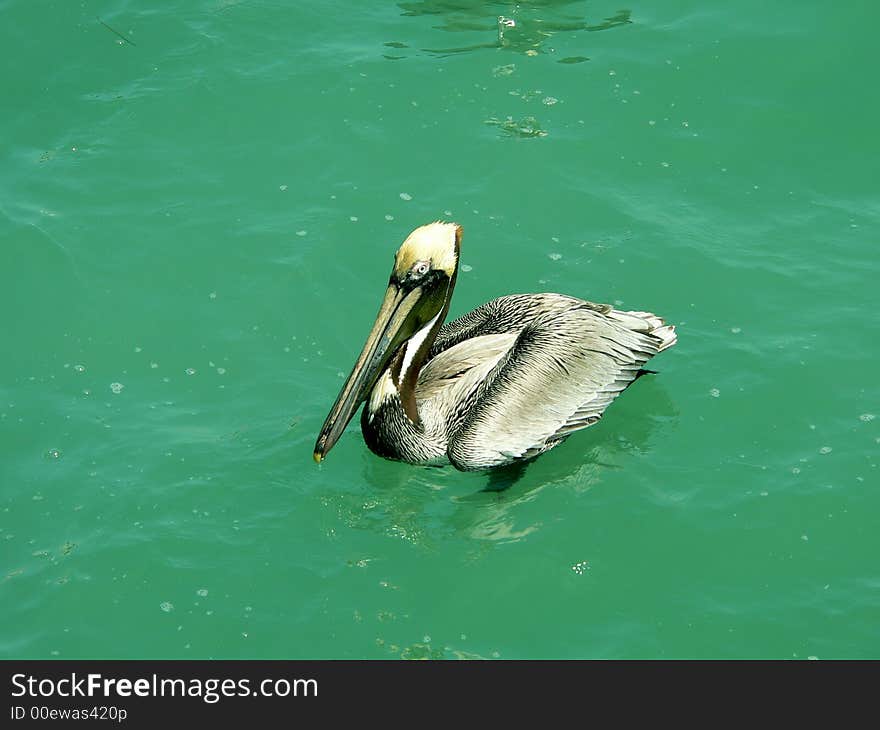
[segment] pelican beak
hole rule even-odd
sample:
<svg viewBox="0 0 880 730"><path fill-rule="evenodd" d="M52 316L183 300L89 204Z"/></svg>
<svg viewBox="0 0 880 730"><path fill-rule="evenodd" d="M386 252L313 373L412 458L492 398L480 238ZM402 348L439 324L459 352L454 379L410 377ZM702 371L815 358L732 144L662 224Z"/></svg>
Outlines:
<svg viewBox="0 0 880 730"><path fill-rule="evenodd" d="M342 388L319 434L313 456L318 464L335 444L361 404L366 398L377 380L401 344L411 337L423 323L421 314L434 297L425 296L422 286L403 287L392 277L377 317L361 353L351 373Z"/></svg>

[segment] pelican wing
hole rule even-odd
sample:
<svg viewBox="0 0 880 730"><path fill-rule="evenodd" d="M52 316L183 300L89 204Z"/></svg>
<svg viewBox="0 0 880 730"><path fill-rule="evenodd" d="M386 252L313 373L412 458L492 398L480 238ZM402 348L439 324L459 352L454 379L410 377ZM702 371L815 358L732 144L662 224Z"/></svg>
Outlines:
<svg viewBox="0 0 880 730"><path fill-rule="evenodd" d="M467 399L467 394L473 392L494 368L502 357L506 355L517 340L518 332L476 336L463 341L445 350L428 362L419 374L416 390L416 401L427 401L435 398L440 400L437 407L446 412L452 411L457 403L461 403Z"/></svg>
<svg viewBox="0 0 880 730"><path fill-rule="evenodd" d="M613 399L636 378L641 367L654 355L675 343L674 330L650 313L617 311L610 307L559 297L565 300L528 322L519 332L511 345L465 400L461 423L450 435L448 450L451 461L460 469L488 468L535 455L550 448L571 433L595 423Z"/></svg>
<svg viewBox="0 0 880 730"><path fill-rule="evenodd" d="M570 296L553 293L541 293L537 294L517 294L500 297L490 301L454 320L443 325L430 352L432 358L451 347L479 336L494 334L518 333L525 327L540 317L557 312L563 312L575 307L583 307L606 314L613 310L610 305L587 302Z"/></svg>

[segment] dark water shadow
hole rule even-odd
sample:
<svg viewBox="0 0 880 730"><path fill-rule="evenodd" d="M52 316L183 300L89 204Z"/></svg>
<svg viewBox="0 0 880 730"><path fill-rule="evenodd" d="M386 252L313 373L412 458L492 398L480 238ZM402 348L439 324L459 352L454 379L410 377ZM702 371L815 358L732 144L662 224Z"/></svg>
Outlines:
<svg viewBox="0 0 880 730"><path fill-rule="evenodd" d="M403 16L436 18L438 22L432 27L443 32L462 34L482 33L486 38L482 42L438 48L422 48L423 52L442 57L488 49L504 49L516 52L534 54L544 52L546 43L557 34L583 31L592 32L607 30L632 23L630 10L622 9L612 16L594 22L572 5L586 7L583 2L576 0L541 0L530 2L498 2L476 3L459 0L417 0L398 3ZM589 60L584 55L563 59L564 64Z"/></svg>
<svg viewBox="0 0 880 730"><path fill-rule="evenodd" d="M481 542L518 541L542 526L521 516L523 505L536 499L546 490L560 488L580 493L595 488L610 470L626 468L630 456L651 452L654 437L674 427L678 412L658 375L641 379L613 404L602 421L535 459L500 471L461 473L450 467L417 467L385 461L366 452L363 475L370 494L340 495L341 516L350 527L375 530L428 548L453 536L464 536Z"/></svg>
<svg viewBox="0 0 880 730"><path fill-rule="evenodd" d="M513 486L520 481L525 474L525 472L532 460L526 461L519 461L509 465L489 471L488 474L488 482L482 491L491 492L498 492L505 491Z"/></svg>

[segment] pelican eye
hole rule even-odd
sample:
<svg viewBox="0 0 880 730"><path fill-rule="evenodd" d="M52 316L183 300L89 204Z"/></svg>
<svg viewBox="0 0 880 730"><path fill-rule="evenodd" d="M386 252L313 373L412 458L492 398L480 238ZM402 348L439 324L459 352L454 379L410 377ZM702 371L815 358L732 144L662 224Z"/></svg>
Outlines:
<svg viewBox="0 0 880 730"><path fill-rule="evenodd" d="M426 261L419 261L414 264L411 270L412 275L416 277L422 277L429 271L430 267L430 263Z"/></svg>

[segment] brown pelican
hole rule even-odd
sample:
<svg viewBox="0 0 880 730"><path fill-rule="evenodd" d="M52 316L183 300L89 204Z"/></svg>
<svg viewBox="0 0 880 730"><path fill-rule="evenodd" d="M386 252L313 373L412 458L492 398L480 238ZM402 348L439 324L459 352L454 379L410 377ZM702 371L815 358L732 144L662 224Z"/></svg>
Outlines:
<svg viewBox="0 0 880 730"><path fill-rule="evenodd" d="M368 447L379 456L415 464L451 464L462 470L488 469L528 459L555 447L571 434L598 421L611 401L640 375L647 360L676 342L675 328L649 312L625 311L555 293L504 296L491 301L444 325L457 275L462 228L454 223L437 222L415 229L399 248L381 308L361 353L323 425L315 445L314 458L319 463L333 447L363 401L367 401L360 423Z"/></svg>

